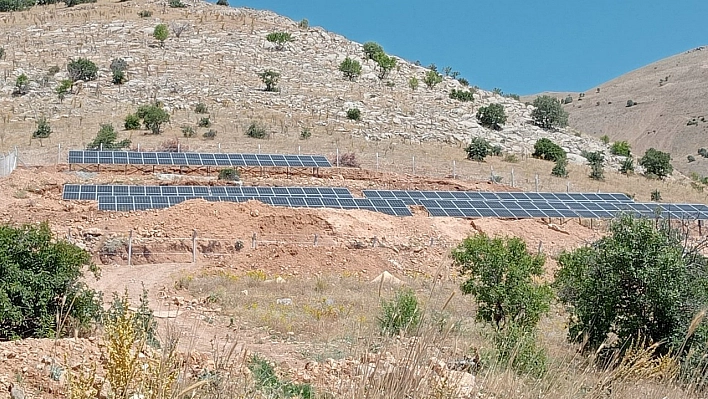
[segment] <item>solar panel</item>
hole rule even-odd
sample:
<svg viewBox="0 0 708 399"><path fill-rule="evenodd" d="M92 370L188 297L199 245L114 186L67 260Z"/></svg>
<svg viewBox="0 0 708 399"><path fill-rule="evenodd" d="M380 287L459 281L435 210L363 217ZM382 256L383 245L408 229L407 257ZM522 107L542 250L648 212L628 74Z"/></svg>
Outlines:
<svg viewBox="0 0 708 399"><path fill-rule="evenodd" d="M230 186L139 186L117 185L87 185L65 184L62 199L67 200L96 200L100 195L111 196L135 195L200 197L213 196L219 197L230 196L258 196L262 197L279 196L354 198L348 188L336 187L254 187L244 186L240 187Z"/></svg>
<svg viewBox="0 0 708 399"><path fill-rule="evenodd" d="M123 151L94 151L70 150L68 158L69 164L119 164L142 165L171 165L194 166L233 166L292 167L332 167L331 163L322 155L290 155L268 154L239 154L172 152L145 152Z"/></svg>
<svg viewBox="0 0 708 399"><path fill-rule="evenodd" d="M243 202L253 199L270 205L288 207L348 209L360 209L369 210L395 216L412 216L411 212L401 200L381 200L374 203L370 200L361 198L353 199L329 197L325 198L309 197L246 197L242 196L236 197L207 196L199 198L213 202ZM98 206L100 210L113 211L133 211L166 208L196 197L178 196L98 196Z"/></svg>
<svg viewBox="0 0 708 399"><path fill-rule="evenodd" d="M449 199L464 200L523 201L527 200L540 201L584 202L632 202L631 198L624 194L618 193L537 193L515 192L489 192L467 191L428 191L406 190L363 190L364 196L368 198L382 198L399 199L405 202L409 205L420 205L420 199Z"/></svg>

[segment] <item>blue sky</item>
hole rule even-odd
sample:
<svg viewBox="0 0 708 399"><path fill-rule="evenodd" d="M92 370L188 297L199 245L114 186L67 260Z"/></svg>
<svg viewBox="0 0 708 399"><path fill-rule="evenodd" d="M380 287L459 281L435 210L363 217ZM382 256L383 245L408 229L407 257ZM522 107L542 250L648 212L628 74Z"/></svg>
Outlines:
<svg viewBox="0 0 708 399"><path fill-rule="evenodd" d="M319 26L358 42L377 41L387 52L411 61L419 60L424 66L434 63L440 68L450 66L473 84L486 89L500 88L506 93L531 94L543 91L585 91L622 74L658 60L708 43L708 0L446 0L356 0L347 2L336 0L255 0L237 2L230 0L230 5L271 10L296 20L307 18L312 26Z"/></svg>

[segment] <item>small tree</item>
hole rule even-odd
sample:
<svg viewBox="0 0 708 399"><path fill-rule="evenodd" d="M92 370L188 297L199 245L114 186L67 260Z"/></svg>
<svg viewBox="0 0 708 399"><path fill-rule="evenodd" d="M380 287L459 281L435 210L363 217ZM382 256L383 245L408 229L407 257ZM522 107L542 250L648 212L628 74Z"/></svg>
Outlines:
<svg viewBox="0 0 708 399"><path fill-rule="evenodd" d="M491 128L495 130L500 130L502 125L506 122L507 118L504 108L501 104L494 103L486 107L481 107L479 108L476 116L479 122L484 126Z"/></svg>
<svg viewBox="0 0 708 399"><path fill-rule="evenodd" d="M361 114L360 110L356 108L352 108L352 109L347 110L347 118L351 120L358 121L362 120L361 119Z"/></svg>
<svg viewBox="0 0 708 399"><path fill-rule="evenodd" d="M197 134L196 133L193 127L188 125L185 125L181 127L181 130L185 138L190 138L195 136Z"/></svg>
<svg viewBox="0 0 708 399"><path fill-rule="evenodd" d="M169 0L169 2L168 3L171 8L186 8L187 6L180 0Z"/></svg>
<svg viewBox="0 0 708 399"><path fill-rule="evenodd" d="M361 75L361 70L362 68L360 62L347 57L346 57L344 61L340 64L339 69L344 75L344 77L351 81L353 81Z"/></svg>
<svg viewBox="0 0 708 399"><path fill-rule="evenodd" d="M670 175L673 171L673 168L671 164L671 157L669 153L664 152L654 149L656 148L651 148L646 151L644 156L639 160L639 164L644 168L646 173L652 174L660 178Z"/></svg>
<svg viewBox="0 0 708 399"><path fill-rule="evenodd" d="M239 169L231 168L220 169L218 176L218 180L233 181L239 181L240 179L240 174L238 170Z"/></svg>
<svg viewBox="0 0 708 399"><path fill-rule="evenodd" d="M266 38L267 41L276 44L276 50L281 51L285 49L285 44L292 41L292 35L287 32L272 32L267 35Z"/></svg>
<svg viewBox="0 0 708 399"><path fill-rule="evenodd" d="M471 88L467 90L462 90L452 89L450 93L449 94L449 98L464 102L470 102L474 101L474 97L475 89Z"/></svg>
<svg viewBox="0 0 708 399"><path fill-rule="evenodd" d="M564 178L568 177L569 173L568 175L567 168L568 162L567 158L560 158L555 161L555 164L551 172L552 175L555 176Z"/></svg>
<svg viewBox="0 0 708 399"><path fill-rule="evenodd" d="M228 0L217 0L216 5L223 6L229 6L229 4Z"/></svg>
<svg viewBox="0 0 708 399"><path fill-rule="evenodd" d="M135 114L138 118L143 120L144 127L150 130L152 134L159 135L162 124L169 122L170 116L167 112L157 105L144 105L139 107Z"/></svg>
<svg viewBox="0 0 708 399"><path fill-rule="evenodd" d="M384 53L383 47L378 44L379 43L374 42L367 42L363 44L363 48L365 57L367 59L375 60L377 54Z"/></svg>
<svg viewBox="0 0 708 399"><path fill-rule="evenodd" d="M300 139L305 140L309 139L312 135L311 131L310 129L305 127L305 128L302 129L300 135Z"/></svg>
<svg viewBox="0 0 708 399"><path fill-rule="evenodd" d="M127 63L124 59L120 58L115 58L117 59L113 59L110 65L110 69L112 72L112 83L119 85L125 83L127 80L125 72L128 67Z"/></svg>
<svg viewBox="0 0 708 399"><path fill-rule="evenodd" d="M43 140L49 137L52 132L50 125L48 121L45 117L41 117L36 121L37 126L35 131L33 132L32 137L34 139L39 139L40 142L40 146L43 146Z"/></svg>
<svg viewBox="0 0 708 399"><path fill-rule="evenodd" d="M64 99L67 93L69 93L72 86L72 81L68 79L65 79L60 81L59 85L55 88L55 91L61 103Z"/></svg>
<svg viewBox="0 0 708 399"><path fill-rule="evenodd" d="M583 156L584 155L588 162L591 167L590 179L598 180L604 180L604 172L603 168L604 162L604 154L600 151L595 152L584 152Z"/></svg>
<svg viewBox="0 0 708 399"><path fill-rule="evenodd" d="M27 94L29 91L29 78L23 73L16 78L15 87L13 93L13 95L20 96Z"/></svg>
<svg viewBox="0 0 708 399"><path fill-rule="evenodd" d="M197 124L198 127L202 127L206 128L211 127L211 122L209 117L203 117L201 118L200 118Z"/></svg>
<svg viewBox="0 0 708 399"><path fill-rule="evenodd" d="M429 69L426 73L424 78L423 81L429 89L433 89L437 84L442 82L443 78L437 71L433 69Z"/></svg>
<svg viewBox="0 0 708 399"><path fill-rule="evenodd" d="M124 126L125 130L137 130L139 129L141 124L139 115L133 114L129 114L125 117L124 122Z"/></svg>
<svg viewBox="0 0 708 399"><path fill-rule="evenodd" d="M409 86L411 89L415 91L419 86L419 80L416 76L412 76L408 81Z"/></svg>
<svg viewBox="0 0 708 399"><path fill-rule="evenodd" d="M208 108L206 104L201 102L200 102L195 105L194 112L199 114L203 114L208 113Z"/></svg>
<svg viewBox="0 0 708 399"><path fill-rule="evenodd" d="M690 163L695 162L696 160L694 156L692 155L688 155L687 158L687 162Z"/></svg>
<svg viewBox="0 0 708 399"><path fill-rule="evenodd" d="M534 152L532 155L533 157L552 161L556 161L562 158L567 158L566 153L561 147L554 143L548 138L542 138L537 141L534 146Z"/></svg>
<svg viewBox="0 0 708 399"><path fill-rule="evenodd" d="M701 148L698 150L698 154L702 156L704 158L708 158L708 150L705 148Z"/></svg>
<svg viewBox="0 0 708 399"><path fill-rule="evenodd" d="M619 141L613 143L610 149L611 154L620 156L624 156L628 157L631 156L631 148L627 141Z"/></svg>
<svg viewBox="0 0 708 399"><path fill-rule="evenodd" d="M379 328L382 334L387 335L396 335L402 332L406 332L410 334L414 333L422 319L422 313L415 293L410 289L402 289L397 291L394 298L390 301L382 301L382 315L378 318Z"/></svg>
<svg viewBox="0 0 708 399"><path fill-rule="evenodd" d="M555 128L553 127L561 128L567 126L568 118L568 114L562 107L559 101L551 96L543 95L535 99L533 103L534 109L532 112L531 116L535 124L542 128L546 129Z"/></svg>
<svg viewBox="0 0 708 399"><path fill-rule="evenodd" d="M601 142L606 145L609 144L610 140L609 136L608 135L604 135L600 137Z"/></svg>
<svg viewBox="0 0 708 399"><path fill-rule="evenodd" d="M391 70L396 67L397 61L395 58L388 55L382 52L375 54L374 60L376 61L379 71L378 78L382 79L386 78Z"/></svg>
<svg viewBox="0 0 708 399"><path fill-rule="evenodd" d="M206 139L210 140L214 140L215 139L217 135L217 131L213 129L210 129L202 135Z"/></svg>
<svg viewBox="0 0 708 399"><path fill-rule="evenodd" d="M479 162L483 162L486 157L491 153L492 147L489 142L485 139L481 137L474 137L466 148L467 158Z"/></svg>
<svg viewBox="0 0 708 399"><path fill-rule="evenodd" d="M164 43L166 39L167 39L169 35L169 31L167 25L165 24L158 24L154 29L153 33L153 37L160 42L160 47L164 49Z"/></svg>
<svg viewBox="0 0 708 399"><path fill-rule="evenodd" d="M253 138L262 139L268 138L268 134L264 126L261 125L255 122L252 122L249 126L246 131L246 136Z"/></svg>
<svg viewBox="0 0 708 399"><path fill-rule="evenodd" d="M306 18L304 18L298 22L298 28L303 30L307 30L309 27L309 20Z"/></svg>
<svg viewBox="0 0 708 399"><path fill-rule="evenodd" d="M660 202L662 199L661 193L657 188L650 193L650 200L654 202Z"/></svg>
<svg viewBox="0 0 708 399"><path fill-rule="evenodd" d="M620 167L619 172L626 175L632 174L634 171L634 165L633 160L631 157L627 157L622 163Z"/></svg>
<svg viewBox="0 0 708 399"><path fill-rule="evenodd" d="M79 80L86 81L91 81L97 79L98 69L95 63L85 58L80 58L70 61L67 65L67 70L70 78L73 83Z"/></svg>
<svg viewBox="0 0 708 399"><path fill-rule="evenodd" d="M266 86L265 91L270 92L276 92L280 90L276 87L280 77L279 73L269 69L259 74L259 76L263 82Z"/></svg>
<svg viewBox="0 0 708 399"><path fill-rule="evenodd" d="M130 147L131 142L129 139L125 139L119 142L116 142L117 138L117 133L112 124L101 124L99 131L93 141L87 145L87 150L95 150L100 149L108 151L109 150L115 150Z"/></svg>

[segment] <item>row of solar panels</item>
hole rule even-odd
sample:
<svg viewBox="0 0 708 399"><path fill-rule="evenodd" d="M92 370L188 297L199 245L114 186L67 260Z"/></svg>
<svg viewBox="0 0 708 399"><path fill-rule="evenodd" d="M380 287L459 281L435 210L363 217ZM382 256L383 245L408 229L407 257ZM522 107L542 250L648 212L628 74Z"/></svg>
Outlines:
<svg viewBox="0 0 708 399"><path fill-rule="evenodd" d="M167 152L102 151L93 151L71 150L68 155L68 164L138 165L165 165L188 166L218 166L227 167L231 166L240 167L244 166L255 167L311 167L315 168L332 166L325 156L317 155L292 155L270 154L243 154L211 153Z"/></svg>
<svg viewBox="0 0 708 399"><path fill-rule="evenodd" d="M86 185L66 184L63 190L63 200L96 200L101 196L169 196L202 197L208 196L221 197L267 197L278 196L301 197L320 197L353 198L352 194L347 188L337 187L261 187L239 186L141 186L119 185Z"/></svg>
<svg viewBox="0 0 708 399"><path fill-rule="evenodd" d="M519 201L532 201L587 202L633 202L632 198L622 193L562 193L540 192L489 192L467 191L429 191L407 190L363 190L364 196L368 198L397 199L403 200L408 205L421 205L421 200L457 200L500 201L506 200Z"/></svg>
<svg viewBox="0 0 708 399"><path fill-rule="evenodd" d="M395 216L413 216L410 210L401 200L385 200L381 199L375 200L363 198L345 198L285 197L274 196L270 197L240 197L206 196L198 198L213 202L244 202L250 200L256 200L269 205L296 208L321 208L344 209L352 210L357 209L373 211ZM113 211L134 211L166 208L196 197L180 196L98 196L98 206L100 210Z"/></svg>
<svg viewBox="0 0 708 399"><path fill-rule="evenodd" d="M700 204L672 204L609 202L564 202L542 201L484 201L462 200L420 200L420 205L424 206L431 216L462 217L476 218L483 217L514 218L518 219L531 218L580 218L603 219L613 218L621 214L630 214L635 216L652 218L657 217L687 220L708 220L708 206Z"/></svg>

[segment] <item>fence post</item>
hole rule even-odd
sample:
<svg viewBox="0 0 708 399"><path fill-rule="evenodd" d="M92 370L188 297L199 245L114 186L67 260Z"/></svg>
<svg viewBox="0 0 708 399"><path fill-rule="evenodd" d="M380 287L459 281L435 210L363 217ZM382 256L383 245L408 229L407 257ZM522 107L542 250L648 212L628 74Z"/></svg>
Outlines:
<svg viewBox="0 0 708 399"><path fill-rule="evenodd" d="M313 246L316 247L317 247L318 243L318 234L316 234L314 235L314 239Z"/></svg>
<svg viewBox="0 0 708 399"><path fill-rule="evenodd" d="M178 153L181 152L181 143L178 143L177 146L177 151Z"/></svg>
<svg viewBox="0 0 708 399"><path fill-rule="evenodd" d="M101 143L100 142L99 151L103 151L103 143Z"/></svg>
<svg viewBox="0 0 708 399"><path fill-rule="evenodd" d="M301 146L298 146L298 155L301 155Z"/></svg>
<svg viewBox="0 0 708 399"><path fill-rule="evenodd" d="M257 236L255 232L252 235L252 243L251 248L254 249L257 247Z"/></svg>
<svg viewBox="0 0 708 399"><path fill-rule="evenodd" d="M379 154L377 151L376 156L376 170L378 173L379 169Z"/></svg>
<svg viewBox="0 0 708 399"><path fill-rule="evenodd" d="M221 153L221 143L218 143L218 152Z"/></svg>
<svg viewBox="0 0 708 399"><path fill-rule="evenodd" d="M493 166L490 166L490 177L492 184L496 184L496 181L494 173Z"/></svg>
<svg viewBox="0 0 708 399"><path fill-rule="evenodd" d="M544 253L543 252L543 242L541 241L539 241L538 248L538 254Z"/></svg>
<svg viewBox="0 0 708 399"><path fill-rule="evenodd" d="M336 167L339 168L339 150L340 149L336 148Z"/></svg>
<svg viewBox="0 0 708 399"><path fill-rule="evenodd" d="M514 168L512 168L511 171L511 186L512 188L515 187L515 177Z"/></svg>
<svg viewBox="0 0 708 399"><path fill-rule="evenodd" d="M258 154L261 154L261 144L258 144Z"/></svg>
<svg viewBox="0 0 708 399"><path fill-rule="evenodd" d="M58 147L57 162L57 166L60 162L61 160L61 144L59 144Z"/></svg>
<svg viewBox="0 0 708 399"><path fill-rule="evenodd" d="M412 174L415 175L415 156L413 156L412 159Z"/></svg>
<svg viewBox="0 0 708 399"><path fill-rule="evenodd" d="M456 179L456 162L457 161L453 160L453 171L452 175L453 179Z"/></svg>
<svg viewBox="0 0 708 399"><path fill-rule="evenodd" d="M192 251L192 263L195 264L196 264L196 259L197 249L196 245L197 237L197 232L196 230L197 229L193 230L192 243L193 246Z"/></svg>
<svg viewBox="0 0 708 399"><path fill-rule="evenodd" d="M130 230L129 232L128 243L128 266L132 266L132 256L133 230Z"/></svg>
<svg viewBox="0 0 708 399"><path fill-rule="evenodd" d="M570 191L570 181L567 181L566 192L569 193Z"/></svg>
<svg viewBox="0 0 708 399"><path fill-rule="evenodd" d="M137 146L137 152L140 152L140 143L138 143Z"/></svg>
<svg viewBox="0 0 708 399"><path fill-rule="evenodd" d="M539 192L539 178L537 173L535 176L535 192Z"/></svg>

